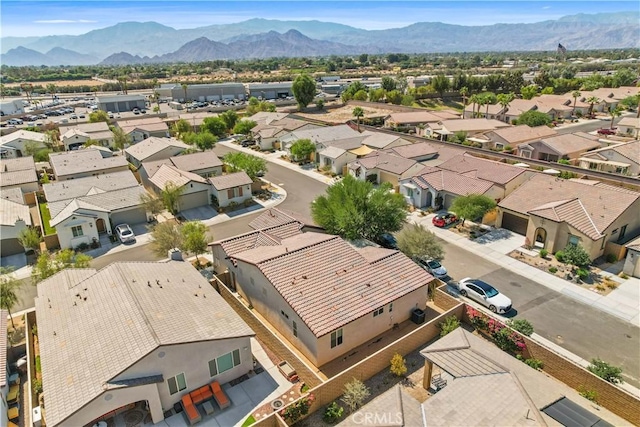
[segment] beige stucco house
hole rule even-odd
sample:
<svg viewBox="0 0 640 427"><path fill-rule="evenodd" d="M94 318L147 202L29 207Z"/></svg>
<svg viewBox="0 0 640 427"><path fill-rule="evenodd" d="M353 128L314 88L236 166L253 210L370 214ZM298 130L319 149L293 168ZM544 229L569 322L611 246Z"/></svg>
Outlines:
<svg viewBox="0 0 640 427"><path fill-rule="evenodd" d="M212 177L208 179L211 186L211 193L214 205L221 207L225 207L231 205L237 205L242 204L246 201L252 199L251 185L253 181L244 171Z"/></svg>
<svg viewBox="0 0 640 427"><path fill-rule="evenodd" d="M97 142L100 146L105 147L114 148L114 136L106 122L98 122L94 123L85 123L72 126L60 126L60 138L65 150L76 150L90 140Z"/></svg>
<svg viewBox="0 0 640 427"><path fill-rule="evenodd" d="M29 193L39 190L38 178L34 160L32 156L25 157L0 159L0 191L3 192L10 189L19 188L24 194Z"/></svg>
<svg viewBox="0 0 640 427"><path fill-rule="evenodd" d="M608 242L623 244L640 233L640 193L623 188L603 184L596 181L568 180L557 178L543 174L537 174L514 191L498 204L497 226L526 236L530 244L545 248L551 253L561 250L570 244L581 244L593 259L606 254Z"/></svg>
<svg viewBox="0 0 640 427"><path fill-rule="evenodd" d="M517 155L529 159L543 160L550 162L556 162L561 159L565 160L576 159L589 151L597 149L601 147L598 137L582 132L577 132L570 134L564 134L539 138L529 142L518 145L517 150Z"/></svg>
<svg viewBox="0 0 640 427"><path fill-rule="evenodd" d="M27 147L32 147L37 150L46 148L46 134L38 132L23 130L22 129L17 131L0 137L0 159L22 157L27 155Z"/></svg>
<svg viewBox="0 0 640 427"><path fill-rule="evenodd" d="M173 138L166 138L150 137L125 149L126 159L133 165L138 168L145 162L167 159L180 154L191 147L178 140Z"/></svg>
<svg viewBox="0 0 640 427"><path fill-rule="evenodd" d="M635 176L640 175L640 141L632 141L625 143L617 144L591 151L580 156L578 165L584 169L596 170L624 175Z"/></svg>
<svg viewBox="0 0 640 427"><path fill-rule="evenodd" d="M557 135L555 130L546 126L529 127L528 125L520 125L516 126L498 129L487 132L483 136L486 142L483 142L483 148L502 150L512 148L514 149L521 144L533 141L537 141L541 138L550 137Z"/></svg>
<svg viewBox="0 0 640 427"><path fill-rule="evenodd" d="M114 173L128 170L128 164L124 156L103 157L100 150L85 149L87 150L80 150L56 153L49 154L49 162L53 171L56 181L63 181L87 177Z"/></svg>
<svg viewBox="0 0 640 427"><path fill-rule="evenodd" d="M294 346L318 367L347 354L355 348L410 318L413 308L425 308L429 283L433 281L433 277L400 252L376 247L355 248L338 236L300 231L302 224L293 222L211 243L215 266L219 270L228 270L232 277L230 286L244 298Z"/></svg>
<svg viewBox="0 0 640 427"><path fill-rule="evenodd" d="M617 133L637 139L640 137L640 117L632 117L628 116L622 118L617 124Z"/></svg>
<svg viewBox="0 0 640 427"><path fill-rule="evenodd" d="M126 262L114 263L100 270L91 269L65 270L40 283L36 300L39 345L42 363L42 386L47 399L44 415L47 426L75 426L92 425L129 404L147 405L153 424L164 420L164 412L171 409L187 393L217 380L221 385L248 373L253 367L250 338L255 334L190 263L171 261L167 262Z"/></svg>
<svg viewBox="0 0 640 427"><path fill-rule="evenodd" d="M154 192L159 194L171 183L182 190L177 202L177 211L181 211L211 204L211 186L207 179L200 176L194 173L181 170L169 164L162 164L154 174L148 180L149 185Z"/></svg>
<svg viewBox="0 0 640 427"><path fill-rule="evenodd" d="M116 125L121 128L124 133L132 144L135 144L150 137L166 138L170 137L168 124L159 117L146 117L142 119L126 120L116 121Z"/></svg>
<svg viewBox="0 0 640 427"><path fill-rule="evenodd" d="M32 224L29 207L17 198L10 200L2 196L0 199L0 253L5 256L23 253L26 249L19 243L18 238L20 232L28 227Z"/></svg>
<svg viewBox="0 0 640 427"><path fill-rule="evenodd" d="M412 159L408 159L383 151L375 151L368 155L354 161L348 164L348 173L359 180L372 182L378 184L386 182L390 183L395 188L397 188L401 180L412 176L423 168L424 166Z"/></svg>

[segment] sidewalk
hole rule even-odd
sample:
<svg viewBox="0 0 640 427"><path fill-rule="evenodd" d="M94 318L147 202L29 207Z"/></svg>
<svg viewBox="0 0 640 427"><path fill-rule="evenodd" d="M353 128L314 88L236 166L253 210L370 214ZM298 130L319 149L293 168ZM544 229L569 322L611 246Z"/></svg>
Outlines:
<svg viewBox="0 0 640 427"><path fill-rule="evenodd" d="M627 279L608 295L603 295L590 291L510 257L506 255L513 250L522 246L523 236L511 232L503 229L497 229L475 240L471 240L451 231L433 226L431 222L434 214L421 216L418 211L409 214L409 221L423 225L440 238L452 244L462 247L466 250L495 263L506 269L535 281L540 284L564 295L624 320L635 326L640 326L640 280L636 278ZM616 281L620 282L620 278L616 277Z"/></svg>
<svg viewBox="0 0 640 427"><path fill-rule="evenodd" d="M266 201L256 200L257 204L251 207L239 209L232 212L219 214L211 208L212 217L201 221L208 227L250 214L260 210L265 210L278 205L284 201L287 195L285 190L281 187L275 184L265 181L273 187L272 191L273 195L271 199ZM102 246L100 248L87 251L85 253L94 258L108 254L112 254L138 247L148 244L151 240L151 234L148 230L145 223L131 226L136 236L136 242L132 244L123 244L119 242L111 243L106 239L101 239ZM23 279L30 277L32 268L28 265L16 269L13 274L18 279Z"/></svg>
<svg viewBox="0 0 640 427"><path fill-rule="evenodd" d="M287 154L285 151L266 152L261 152L246 148L234 143L229 139L218 140L217 144L242 152L263 158L269 162L271 162L305 175L316 180L324 183L330 185L338 181L340 179L328 177L316 171L315 168L306 169L298 165L282 159L281 156Z"/></svg>

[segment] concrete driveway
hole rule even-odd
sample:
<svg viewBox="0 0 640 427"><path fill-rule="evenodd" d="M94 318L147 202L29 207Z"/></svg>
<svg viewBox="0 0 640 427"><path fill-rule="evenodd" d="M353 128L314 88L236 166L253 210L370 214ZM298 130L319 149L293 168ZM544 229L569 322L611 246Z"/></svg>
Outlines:
<svg viewBox="0 0 640 427"><path fill-rule="evenodd" d="M211 206L203 206L191 209L180 212L180 215L188 221L206 221L212 219L218 215L217 211Z"/></svg>

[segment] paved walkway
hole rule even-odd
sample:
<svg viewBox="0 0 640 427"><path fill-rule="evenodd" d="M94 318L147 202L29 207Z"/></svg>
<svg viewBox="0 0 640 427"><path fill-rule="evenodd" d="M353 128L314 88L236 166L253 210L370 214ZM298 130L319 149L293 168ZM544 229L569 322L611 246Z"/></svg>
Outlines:
<svg viewBox="0 0 640 427"><path fill-rule="evenodd" d="M636 326L640 326L640 279L634 278L624 280L610 273L603 273L621 284L608 295L602 295L575 285L556 276L517 260L507 255L513 250L522 246L524 237L503 229L497 229L474 240L469 239L455 232L433 226L431 222L434 214L423 216L417 211L409 215L410 222L422 224L442 239L499 265L504 268L521 275L571 298L620 318Z"/></svg>

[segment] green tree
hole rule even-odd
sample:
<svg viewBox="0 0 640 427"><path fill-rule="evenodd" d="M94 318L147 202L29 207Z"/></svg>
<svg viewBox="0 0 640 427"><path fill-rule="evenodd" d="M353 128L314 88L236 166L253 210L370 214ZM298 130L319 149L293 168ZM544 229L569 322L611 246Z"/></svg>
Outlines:
<svg viewBox="0 0 640 427"><path fill-rule="evenodd" d="M497 103L497 98L495 94L490 92L487 92L483 94L482 95L484 101L484 105L486 105L485 117L488 118L488 113L489 105L493 105Z"/></svg>
<svg viewBox="0 0 640 427"><path fill-rule="evenodd" d="M502 107L503 115L503 121L506 117L506 114L508 110L508 108L511 102L515 99L515 95L513 93L509 93L507 94L498 94L496 98L498 104Z"/></svg>
<svg viewBox="0 0 640 427"><path fill-rule="evenodd" d="M218 137L222 137L226 134L227 126L225 122L222 118L218 117L208 117L203 120L203 122L201 126L201 130L205 130Z"/></svg>
<svg viewBox="0 0 640 427"><path fill-rule="evenodd" d="M184 102L187 102L188 100L187 94L188 90L188 85L184 83L180 85L181 86L183 90L184 94Z"/></svg>
<svg viewBox="0 0 640 427"><path fill-rule="evenodd" d="M232 130L238 121L239 117L235 110L227 110L219 115L219 117L223 120L227 127L227 130Z"/></svg>
<svg viewBox="0 0 640 427"><path fill-rule="evenodd" d="M156 216L163 211L164 207L163 200L149 193L145 193L140 195L140 200L144 207L145 211L151 213L152 216Z"/></svg>
<svg viewBox="0 0 640 427"><path fill-rule="evenodd" d="M161 192L161 198L163 202L166 209L175 215L179 209L178 202L180 197L184 190L184 187L178 187L174 182L168 182L165 187Z"/></svg>
<svg viewBox="0 0 640 427"><path fill-rule="evenodd" d="M529 321L525 319L516 319L514 320L512 319L507 321L507 325L513 329L527 336L531 336L534 331L533 325Z"/></svg>
<svg viewBox="0 0 640 427"><path fill-rule="evenodd" d="M572 92L572 96L574 100L573 104L572 115L576 115L575 114L577 99L581 96L581 92L578 90L576 90Z"/></svg>
<svg viewBox="0 0 640 427"><path fill-rule="evenodd" d="M174 124L172 129L176 135L183 135L189 132L192 132L192 127L190 123L186 120L185 119L181 119L174 123Z"/></svg>
<svg viewBox="0 0 640 427"><path fill-rule="evenodd" d="M637 71L638 70L634 71L629 68L621 68L615 72L612 78L612 83L613 87L627 86L631 86L637 79Z"/></svg>
<svg viewBox="0 0 640 427"><path fill-rule="evenodd" d="M92 257L85 254L76 254L72 249L66 249L52 254L49 252L43 252L39 255L35 264L32 269L31 275L33 283L36 284L52 276L58 272L68 268L88 268Z"/></svg>
<svg viewBox="0 0 640 427"><path fill-rule="evenodd" d="M316 151L316 147L314 143L309 139L300 139L293 143L290 149L292 155L295 161L300 161L309 160L310 155Z"/></svg>
<svg viewBox="0 0 640 427"><path fill-rule="evenodd" d="M99 110L89 114L89 121L90 123L103 122L109 123L109 118L106 112L101 110Z"/></svg>
<svg viewBox="0 0 640 427"><path fill-rule="evenodd" d="M467 106L467 96L469 93L469 89L465 86L464 86L460 88L459 92L462 98L463 102L463 108Z"/></svg>
<svg viewBox="0 0 640 427"><path fill-rule="evenodd" d="M352 112L352 115L356 118L358 131L360 131L360 120L364 115L365 114L363 109L360 107L355 107Z"/></svg>
<svg viewBox="0 0 640 427"><path fill-rule="evenodd" d="M578 267L583 267L588 266L591 262L588 252L579 244L568 244L563 251L564 257L563 257L565 262Z"/></svg>
<svg viewBox="0 0 640 427"><path fill-rule="evenodd" d="M348 101L352 99L356 93L362 90L367 91L367 87L361 82L360 81L356 81L352 83L347 87L347 88L341 95L341 97L342 101L346 103Z"/></svg>
<svg viewBox="0 0 640 427"><path fill-rule="evenodd" d="M536 96L538 89L536 85L530 85L522 87L520 92L523 98L524 99L528 100L532 99Z"/></svg>
<svg viewBox="0 0 640 427"><path fill-rule="evenodd" d="M314 99L316 92L316 83L312 77L305 73L304 73L297 76L293 82L292 87L292 91L296 100L299 109L301 110L307 107L308 104Z"/></svg>
<svg viewBox="0 0 640 427"><path fill-rule="evenodd" d="M209 150L213 148L218 140L218 138L212 134L207 131L202 131L195 135L194 144L202 151Z"/></svg>
<svg viewBox="0 0 640 427"><path fill-rule="evenodd" d="M616 117L620 117L622 113L622 111L620 107L612 108L613 107L609 108L609 113L611 117L610 128L613 129L614 125L614 121Z"/></svg>
<svg viewBox="0 0 640 427"><path fill-rule="evenodd" d="M395 105L400 105L402 101L402 94L401 92L397 90L393 90L393 91L387 93L386 96L386 100L391 103Z"/></svg>
<svg viewBox="0 0 640 427"><path fill-rule="evenodd" d="M182 248L186 251L196 256L197 261L199 254L206 252L209 238L205 224L199 221L187 221L181 228L181 232L183 237Z"/></svg>
<svg viewBox="0 0 640 427"><path fill-rule="evenodd" d="M443 74L438 74L432 79L430 83L432 87L437 91L441 98L443 98L444 94L450 87L450 81L448 77Z"/></svg>
<svg viewBox="0 0 640 427"><path fill-rule="evenodd" d="M401 377L406 375L407 371L406 360L399 353L395 353L392 358L390 362L390 371L394 376Z"/></svg>
<svg viewBox="0 0 640 427"><path fill-rule="evenodd" d="M472 104L472 118L475 118L476 116L476 105L480 105L481 98L480 95L477 94L473 94L469 99L470 104Z"/></svg>
<svg viewBox="0 0 640 427"><path fill-rule="evenodd" d="M360 101L365 101L368 99L368 95L367 91L363 90L360 90L353 95L353 100Z"/></svg>
<svg viewBox="0 0 640 427"><path fill-rule="evenodd" d="M226 166L227 172L233 172L244 171L254 182L258 177L260 175L267 172L267 164L265 159L260 157L245 153L239 152L229 152L223 156L223 162Z"/></svg>
<svg viewBox="0 0 640 427"><path fill-rule="evenodd" d="M233 129L233 133L237 134L241 134L248 135L251 133L251 129L255 127L257 124L254 120L244 119L237 122Z"/></svg>
<svg viewBox="0 0 640 427"><path fill-rule="evenodd" d="M317 99L315 104L317 109L319 110L323 110L325 105L325 104L324 100L320 98L321 99Z"/></svg>
<svg viewBox="0 0 640 427"><path fill-rule="evenodd" d="M379 89L374 89L369 91L369 101L372 102L378 102L384 98L385 94L385 90L381 88L377 88Z"/></svg>
<svg viewBox="0 0 640 427"><path fill-rule="evenodd" d="M23 283L14 276L12 269L5 267L0 267L0 308L7 310L14 330L16 330L16 328L11 311L20 300L19 293ZM6 331L2 332L6 334Z"/></svg>
<svg viewBox="0 0 640 427"><path fill-rule="evenodd" d="M151 246L152 250L156 255L164 257L168 256L168 251L172 249L177 248L182 250L183 246L184 238L180 225L172 221L167 221L157 224L151 228Z"/></svg>
<svg viewBox="0 0 640 427"><path fill-rule="evenodd" d="M614 384L618 384L623 382L622 375L622 369L618 367L613 366L606 362L598 358L593 358L590 364L587 368L588 370L603 379L609 382Z"/></svg>
<svg viewBox="0 0 640 427"><path fill-rule="evenodd" d="M590 106L589 111L589 115L591 115L593 114L593 110L595 105L601 102L599 98L595 96L590 96L586 101Z"/></svg>
<svg viewBox="0 0 640 427"><path fill-rule="evenodd" d="M487 213L496 207L496 202L488 196L476 194L468 194L470 195L457 197L453 202L450 209L463 219L462 226L466 219L475 219L483 217Z"/></svg>
<svg viewBox="0 0 640 427"><path fill-rule="evenodd" d="M49 160L49 154L52 153L52 149L45 148L43 149L38 150L34 156L34 161L37 162L48 162Z"/></svg>
<svg viewBox="0 0 640 427"><path fill-rule="evenodd" d="M24 146L25 147L24 151L24 155L29 156L33 156L41 149L41 145L36 142L32 141L27 141Z"/></svg>
<svg viewBox="0 0 640 427"><path fill-rule="evenodd" d="M129 137L125 134L123 129L118 126L111 126L111 130L113 134L114 142L114 146L119 150L123 151L126 145L130 143Z"/></svg>
<svg viewBox="0 0 640 427"><path fill-rule="evenodd" d="M530 110L532 111L527 111L519 116L517 120L518 125L522 125L524 124L533 127L547 125L552 122L547 114L537 111Z"/></svg>
<svg viewBox="0 0 640 427"><path fill-rule="evenodd" d="M444 256L444 251L442 246L434 234L421 224L407 223L396 235L397 245L400 251L410 258L432 259L441 260Z"/></svg>
<svg viewBox="0 0 640 427"><path fill-rule="evenodd" d="M38 253L40 252L40 243L42 240L39 230L34 227L27 227L20 231L18 238L19 243L26 249L31 249Z"/></svg>
<svg viewBox="0 0 640 427"><path fill-rule="evenodd" d="M359 180L348 174L343 179L327 188L326 194L316 198L312 204L311 211L314 221L330 233L339 235L347 239L354 239L365 238L376 242L382 234L395 232L400 230L405 222L406 214L406 204L402 195L390 191L393 187L388 183L384 183L376 188L370 182Z"/></svg>
<svg viewBox="0 0 640 427"><path fill-rule="evenodd" d="M391 77L387 76L383 76L381 82L382 89L386 91L387 92L389 92L396 89L396 81Z"/></svg>

